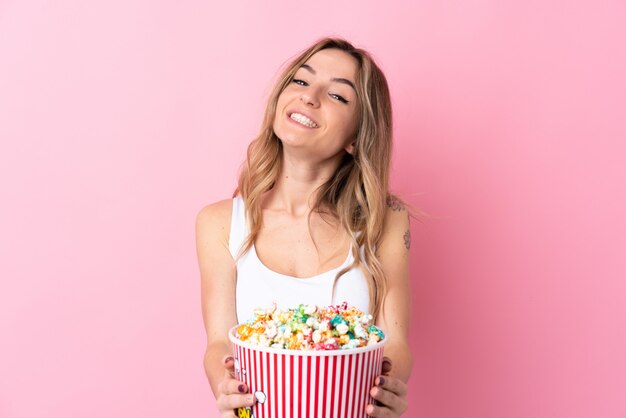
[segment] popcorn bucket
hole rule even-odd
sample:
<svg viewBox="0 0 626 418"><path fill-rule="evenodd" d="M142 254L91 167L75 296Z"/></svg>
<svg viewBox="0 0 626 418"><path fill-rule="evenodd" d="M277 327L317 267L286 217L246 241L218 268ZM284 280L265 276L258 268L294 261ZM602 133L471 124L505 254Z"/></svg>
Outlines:
<svg viewBox="0 0 626 418"><path fill-rule="evenodd" d="M365 407L375 402L369 392L373 386L375 377L382 373L383 349L388 337L373 345L352 349L327 350L323 351L277 349L253 345L239 340L236 336L236 326L229 331L229 338L233 345L235 364L236 379L245 382L258 401L252 408L240 408L237 412L239 418L366 418Z"/></svg>

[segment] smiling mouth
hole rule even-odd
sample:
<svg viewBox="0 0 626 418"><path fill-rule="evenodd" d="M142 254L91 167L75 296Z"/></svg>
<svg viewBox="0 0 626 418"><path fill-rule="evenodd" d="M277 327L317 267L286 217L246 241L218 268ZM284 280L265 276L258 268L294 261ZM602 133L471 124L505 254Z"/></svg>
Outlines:
<svg viewBox="0 0 626 418"><path fill-rule="evenodd" d="M292 112L289 116L291 119L299 123L304 126L311 128L317 128L318 126L317 124L306 116L296 112Z"/></svg>

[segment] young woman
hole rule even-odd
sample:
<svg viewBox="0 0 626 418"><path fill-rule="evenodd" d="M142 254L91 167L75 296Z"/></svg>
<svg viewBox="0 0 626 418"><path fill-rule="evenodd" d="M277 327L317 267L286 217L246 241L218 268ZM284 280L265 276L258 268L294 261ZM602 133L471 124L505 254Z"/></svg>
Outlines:
<svg viewBox="0 0 626 418"><path fill-rule="evenodd" d="M371 417L399 417L406 409L406 383L412 367L408 345L409 305L408 263L410 240L408 212L399 199L389 194L388 185L392 132L391 104L386 78L367 52L342 39L325 38L312 45L289 65L271 94L260 134L250 145L234 197L204 207L197 216L196 231L198 257L202 281L202 304L207 343L204 365L222 417L235 417L233 409L253 405L254 398L244 383L234 379L232 349L226 333L231 327L252 317L252 310L257 307L268 307L273 302L284 309L308 302L323 306L339 304L344 301L374 315L376 323L388 336L382 375L377 378L371 392L377 404L366 407Z"/></svg>

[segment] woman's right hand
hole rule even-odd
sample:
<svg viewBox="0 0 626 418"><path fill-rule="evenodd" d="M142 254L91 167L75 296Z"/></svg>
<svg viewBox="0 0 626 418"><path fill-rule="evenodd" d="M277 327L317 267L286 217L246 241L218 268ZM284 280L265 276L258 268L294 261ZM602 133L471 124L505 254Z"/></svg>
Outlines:
<svg viewBox="0 0 626 418"><path fill-rule="evenodd" d="M256 400L253 394L249 394L247 385L243 382L236 380L234 376L234 360L232 356L227 356L222 360L225 367L224 377L218 386L217 406L220 412L220 417L225 418L237 417L237 408L242 408L249 407L255 404Z"/></svg>

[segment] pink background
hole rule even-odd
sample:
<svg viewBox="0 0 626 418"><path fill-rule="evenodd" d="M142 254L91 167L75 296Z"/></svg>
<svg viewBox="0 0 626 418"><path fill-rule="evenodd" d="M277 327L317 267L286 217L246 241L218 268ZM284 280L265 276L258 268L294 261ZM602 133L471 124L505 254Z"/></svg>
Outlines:
<svg viewBox="0 0 626 418"><path fill-rule="evenodd" d="M372 51L388 76L394 102L396 137L393 189L437 218L413 225L413 315L411 342L415 361L410 384L410 416L422 418L626 417L626 143L626 4L622 1L395 1L382 8L379 1L256 2L203 2L3 0L0 4L0 377L0 417L217 417L212 395L201 364L205 340L199 304L199 280L194 241L194 217L203 205L230 195L248 142L258 129L266 97L281 64L322 35L338 34Z"/></svg>

